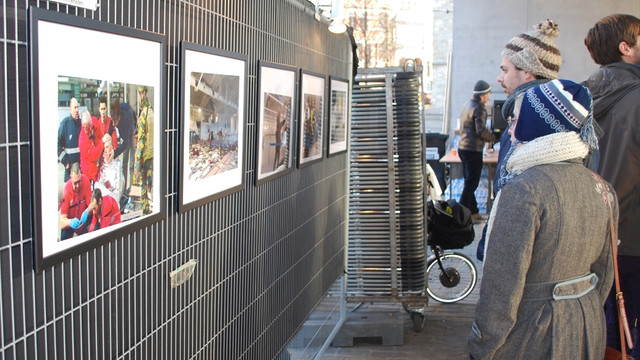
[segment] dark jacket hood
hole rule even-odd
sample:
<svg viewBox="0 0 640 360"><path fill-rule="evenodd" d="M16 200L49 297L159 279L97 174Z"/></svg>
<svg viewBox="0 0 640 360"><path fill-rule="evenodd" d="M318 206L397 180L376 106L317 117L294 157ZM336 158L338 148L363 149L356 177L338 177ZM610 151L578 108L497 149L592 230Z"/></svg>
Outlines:
<svg viewBox="0 0 640 360"><path fill-rule="evenodd" d="M600 67L582 84L591 90L594 107L594 118L596 121L607 112L623 97L629 92L640 86L640 66L635 65L622 62L618 62Z"/></svg>

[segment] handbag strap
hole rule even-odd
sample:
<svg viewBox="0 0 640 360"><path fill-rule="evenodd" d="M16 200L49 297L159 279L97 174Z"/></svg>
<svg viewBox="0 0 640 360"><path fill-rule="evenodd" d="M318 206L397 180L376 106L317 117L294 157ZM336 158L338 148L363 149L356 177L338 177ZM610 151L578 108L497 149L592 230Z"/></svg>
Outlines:
<svg viewBox="0 0 640 360"><path fill-rule="evenodd" d="M618 311L618 319L621 343L621 347L622 359L627 359L625 337L627 342L629 343L629 348L633 348L632 340L625 311L623 295L620 285L617 256L617 238L613 214L613 210L609 194L608 188L602 178L594 173L594 177L599 181L603 188L603 197L609 208L610 216L610 231L612 244L613 262L614 267L615 295Z"/></svg>

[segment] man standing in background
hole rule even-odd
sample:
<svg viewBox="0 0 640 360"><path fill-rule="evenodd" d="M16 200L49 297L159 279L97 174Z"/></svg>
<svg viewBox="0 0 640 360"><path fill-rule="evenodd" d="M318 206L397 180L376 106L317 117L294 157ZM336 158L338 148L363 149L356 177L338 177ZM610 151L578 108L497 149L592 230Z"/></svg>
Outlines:
<svg viewBox="0 0 640 360"><path fill-rule="evenodd" d="M483 149L486 141L492 142L496 140L491 130L487 129L486 125L487 113L485 105L490 99L491 86L483 80L479 80L474 86L472 98L466 102L462 109L459 117L461 126L460 140L458 144L458 154L462 162L464 178L464 187L460 199L460 203L469 209L475 222L482 219L477 204L475 196L475 191L478 187L482 171L483 163Z"/></svg>
<svg viewBox="0 0 640 360"><path fill-rule="evenodd" d="M605 134L599 139L600 153L598 172L604 179L613 185L619 200L619 212L618 235L620 242L618 250L618 262L621 289L624 295L628 320L635 346L630 354L635 360L640 360L639 337L640 329L640 238L640 139L640 20L632 15L614 14L601 19L589 30L584 42L593 60L601 66L583 84L590 89L593 97L594 119L600 126ZM607 345L616 348L620 347L616 304L613 291L606 303L607 319Z"/></svg>

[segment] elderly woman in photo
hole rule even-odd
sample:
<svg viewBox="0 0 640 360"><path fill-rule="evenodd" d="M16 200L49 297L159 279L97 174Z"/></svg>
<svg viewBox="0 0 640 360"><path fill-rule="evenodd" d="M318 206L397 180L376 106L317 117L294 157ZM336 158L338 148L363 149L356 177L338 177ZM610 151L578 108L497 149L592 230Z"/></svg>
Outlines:
<svg viewBox="0 0 640 360"><path fill-rule="evenodd" d="M606 329L603 306L613 281L611 223L617 224L618 210L617 199L611 186L583 165L583 160L597 145L592 123L592 102L590 93L585 87L567 80L555 80L529 89L516 102L516 116L509 128L513 143L500 170L501 189L493 206L488 231L482 283L474 321L468 340L469 359L600 359L604 357Z"/></svg>

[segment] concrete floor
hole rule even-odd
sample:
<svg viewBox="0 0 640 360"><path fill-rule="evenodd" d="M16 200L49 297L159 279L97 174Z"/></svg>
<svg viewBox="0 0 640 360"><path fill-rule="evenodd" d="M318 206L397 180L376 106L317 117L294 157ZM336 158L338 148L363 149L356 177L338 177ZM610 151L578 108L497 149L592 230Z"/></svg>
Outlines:
<svg viewBox="0 0 640 360"><path fill-rule="evenodd" d="M470 257L475 262L478 272L479 278L475 288L469 296L457 303L446 304L430 299L425 312L425 321L421 332L416 332L409 314L405 311L400 303L382 303L374 302L359 305L350 315L358 314L363 317L384 314L402 319L404 327L404 343L400 345L382 345L381 337L365 337L353 339L354 346L340 347L330 346L320 358L326 360L400 359L447 360L467 359L466 339L472 324L482 276L482 263L476 259L477 243L484 227L484 222L474 226L476 237L473 243L458 251ZM352 303L349 309L356 308Z"/></svg>

